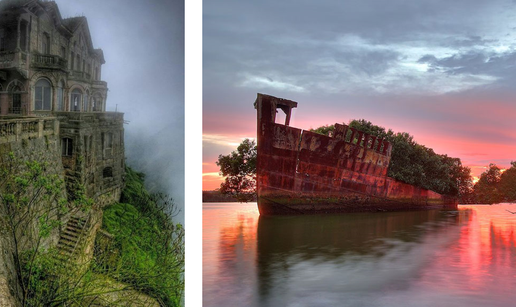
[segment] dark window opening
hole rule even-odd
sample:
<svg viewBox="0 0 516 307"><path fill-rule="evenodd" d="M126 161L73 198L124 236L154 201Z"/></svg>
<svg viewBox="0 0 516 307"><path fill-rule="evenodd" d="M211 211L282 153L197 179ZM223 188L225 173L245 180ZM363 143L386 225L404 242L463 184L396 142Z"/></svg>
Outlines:
<svg viewBox="0 0 516 307"><path fill-rule="evenodd" d="M5 31L4 29L0 29L0 51L5 51Z"/></svg>
<svg viewBox="0 0 516 307"><path fill-rule="evenodd" d="M85 135L84 138L84 145L85 153L88 154L90 150L89 145L89 137Z"/></svg>
<svg viewBox="0 0 516 307"><path fill-rule="evenodd" d="M17 93L13 93L12 96L12 103L11 112L9 113L16 114L21 114L21 94Z"/></svg>
<svg viewBox="0 0 516 307"><path fill-rule="evenodd" d="M103 170L103 178L109 178L113 177L113 171L112 167L105 167Z"/></svg>
<svg viewBox="0 0 516 307"><path fill-rule="evenodd" d="M63 138L62 141L62 156L72 156L73 152L73 140L69 138Z"/></svg>
<svg viewBox="0 0 516 307"><path fill-rule="evenodd" d="M11 99L9 109L9 113L14 114L21 114L22 104L21 93L21 89L17 84L11 91Z"/></svg>
<svg viewBox="0 0 516 307"><path fill-rule="evenodd" d="M24 21L21 21L20 26L20 31L21 29L20 36L20 46L21 50L26 52L28 48L27 47L27 36L28 26L28 22Z"/></svg>

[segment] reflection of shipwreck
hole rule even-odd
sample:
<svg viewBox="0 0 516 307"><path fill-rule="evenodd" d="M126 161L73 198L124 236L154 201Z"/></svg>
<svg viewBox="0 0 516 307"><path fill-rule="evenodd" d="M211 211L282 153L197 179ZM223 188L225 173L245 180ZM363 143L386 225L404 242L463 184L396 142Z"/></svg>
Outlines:
<svg viewBox="0 0 516 307"><path fill-rule="evenodd" d="M298 107L296 102L259 93L254 105L257 110L257 147L258 151L257 162L257 189L259 210L261 215L374 211L389 211L423 209L457 208L457 200L431 191L401 182L387 176L387 171L390 161L391 147L390 143L344 125L336 124L334 135L330 137L288 126L290 121L292 108ZM277 108L283 110L286 115L285 124L275 124Z"/></svg>

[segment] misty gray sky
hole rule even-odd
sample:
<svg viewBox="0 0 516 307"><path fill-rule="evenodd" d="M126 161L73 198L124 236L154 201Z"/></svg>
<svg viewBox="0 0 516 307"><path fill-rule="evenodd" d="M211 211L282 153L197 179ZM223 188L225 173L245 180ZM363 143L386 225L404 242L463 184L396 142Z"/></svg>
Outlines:
<svg viewBox="0 0 516 307"><path fill-rule="evenodd" d="M434 149L438 153L460 158L477 175L491 162L507 168L511 160L516 159L516 2L511 0L478 1L472 0L454 0L382 1L376 0L264 1L212 0L203 2L203 182L211 187L216 186L218 170L214 162L219 154L228 154L244 137L256 137L256 115L252 105L258 92L289 99L300 102L290 125L306 129L363 118L383 127L411 133L418 142Z"/></svg>
<svg viewBox="0 0 516 307"><path fill-rule="evenodd" d="M153 185L164 190L172 196L180 207L184 207L184 0L153 0L149 1L127 0L56 0L63 18L79 16L83 16L87 18L94 47L103 49L106 62L102 68L102 79L108 83L107 110L125 112L125 120L129 122L125 125L126 153L128 164L138 167L147 174L149 181L160 181ZM176 220L184 222L184 208L182 213Z"/></svg>

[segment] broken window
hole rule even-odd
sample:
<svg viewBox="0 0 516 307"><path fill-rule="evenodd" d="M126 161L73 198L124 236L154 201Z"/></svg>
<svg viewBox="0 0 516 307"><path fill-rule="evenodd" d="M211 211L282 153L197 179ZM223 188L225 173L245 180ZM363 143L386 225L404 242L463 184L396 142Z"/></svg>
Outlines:
<svg viewBox="0 0 516 307"><path fill-rule="evenodd" d="M51 110L52 103L51 102L51 85L49 81L45 79L41 79L36 83L35 88L35 102L34 106L35 110Z"/></svg>
<svg viewBox="0 0 516 307"><path fill-rule="evenodd" d="M62 141L62 156L72 156L73 152L73 140L70 138L63 138Z"/></svg>

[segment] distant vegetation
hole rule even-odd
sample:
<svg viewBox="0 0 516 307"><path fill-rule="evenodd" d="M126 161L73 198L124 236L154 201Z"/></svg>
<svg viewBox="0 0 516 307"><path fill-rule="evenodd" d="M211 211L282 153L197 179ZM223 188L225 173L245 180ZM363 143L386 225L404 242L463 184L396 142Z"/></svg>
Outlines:
<svg viewBox="0 0 516 307"><path fill-rule="evenodd" d="M510 168L504 171L495 164L490 164L488 169L482 173L480 177L468 194L464 195L462 199L461 199L463 203L477 203L490 204L504 202L516 202L516 161L513 161Z"/></svg>
<svg viewBox="0 0 516 307"><path fill-rule="evenodd" d="M205 202L238 202L238 199L231 195L227 194L222 194L218 188L217 190L207 191L203 191L202 197L202 201ZM250 200L251 201L256 201L256 197L255 197Z"/></svg>
<svg viewBox="0 0 516 307"><path fill-rule="evenodd" d="M453 158L446 155L436 153L431 149L414 141L412 136L406 132L396 133L390 129L387 131L382 127L374 125L370 122L363 119L351 121L348 126L377 137L382 138L388 141L392 144L392 150L391 159L388 171L388 176L406 183L434 191L441 194L461 197L471 191L472 181L469 168L464 166L459 158ZM334 129L334 125L329 126L323 126L310 131L327 135L333 134Z"/></svg>

